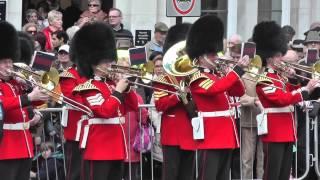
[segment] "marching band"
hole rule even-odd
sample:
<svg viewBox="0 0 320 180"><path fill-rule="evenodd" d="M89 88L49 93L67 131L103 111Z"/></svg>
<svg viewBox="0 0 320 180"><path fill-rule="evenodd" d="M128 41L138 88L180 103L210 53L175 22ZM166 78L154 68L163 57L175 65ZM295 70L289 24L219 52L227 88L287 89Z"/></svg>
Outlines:
<svg viewBox="0 0 320 180"><path fill-rule="evenodd" d="M234 150L247 145L247 149L240 153L247 162L240 162L242 169L242 178L250 179L254 159L252 154L259 153L257 166L263 163L263 174L257 172L256 176L265 180L279 180L290 179L292 164L294 144L297 140L297 126L294 114L297 106L305 108L309 99L318 99L319 75L315 66L305 65L283 64L283 58L289 47L280 26L272 21L264 21L254 27L252 41L255 45L256 56L261 58L261 68L258 72L251 71L254 59L246 55L234 58L223 55L224 25L218 17L213 15L207 15L200 18L192 24L179 24L170 28L164 46L164 73L153 80L152 85L147 87L153 89L153 96L156 110L161 114L161 124L159 128L163 156L162 180L229 180ZM62 109L61 123L63 130L65 149L66 179L101 180L121 180L123 176L123 162L129 155L130 144L125 136L124 122L126 113L130 111L139 111L137 95L133 88L140 84L130 80L130 69L126 74L114 71L117 58L117 52L114 33L108 25L96 22L84 25L73 37L70 48L70 57L59 70L59 85L63 96L54 96L37 81L30 82L22 77L25 73L17 72L13 64L19 61L19 44L17 31L10 23L2 21L0 25L0 100L3 110L3 124L0 142L0 178L7 180L29 180L31 163L34 153L32 136L29 129L41 119L41 113L37 110L38 106L53 98L66 104ZM304 69L312 75L309 79L301 78L296 67ZM63 45L58 52L63 56L69 55L69 45ZM238 119L233 108L239 108L240 104L240 127L236 126ZM314 108L318 108L314 115L318 114L319 102L314 101ZM263 145L258 147L258 135ZM233 97L239 97L239 101L233 102ZM25 86L33 86L28 92ZM244 131L240 135L238 128Z"/></svg>

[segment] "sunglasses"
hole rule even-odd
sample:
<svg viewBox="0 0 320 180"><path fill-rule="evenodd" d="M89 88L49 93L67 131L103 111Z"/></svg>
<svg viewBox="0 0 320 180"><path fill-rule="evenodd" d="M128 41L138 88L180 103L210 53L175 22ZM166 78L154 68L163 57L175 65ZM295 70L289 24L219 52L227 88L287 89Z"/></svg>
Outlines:
<svg viewBox="0 0 320 180"><path fill-rule="evenodd" d="M89 7L99 7L99 4L88 4Z"/></svg>
<svg viewBox="0 0 320 180"><path fill-rule="evenodd" d="M36 31L27 31L27 33L32 34L36 34L38 32Z"/></svg>

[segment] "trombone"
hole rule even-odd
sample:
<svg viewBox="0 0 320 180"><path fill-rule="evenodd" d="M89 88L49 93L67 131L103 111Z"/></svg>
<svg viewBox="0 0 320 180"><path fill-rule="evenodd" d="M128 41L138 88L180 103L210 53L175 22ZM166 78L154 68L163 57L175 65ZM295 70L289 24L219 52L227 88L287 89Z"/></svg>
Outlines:
<svg viewBox="0 0 320 180"><path fill-rule="evenodd" d="M129 67L118 65L111 65L111 67L109 68L105 68L99 67L95 68L102 73L105 77L109 77L109 79L114 80L113 75L116 74L123 74L128 76L133 77L139 78L143 80L144 79L150 82L154 82L165 85L173 87L178 90L181 88L173 84L159 81L153 79L146 76L147 73L142 69L140 69ZM166 92L171 94L180 95L177 92L164 89L155 87L148 85L132 81L128 80L129 83L132 84L152 89Z"/></svg>
<svg viewBox="0 0 320 180"><path fill-rule="evenodd" d="M93 113L88 107L87 107L82 104L75 101L59 93L54 91L55 87L58 85L59 81L59 75L58 71L54 68L51 68L49 72L45 72L42 74L37 73L31 70L29 66L21 64L21 63L18 64L14 63L13 66L18 72L11 70L9 70L12 76L16 76L33 85L33 86L37 86L45 90L49 96L55 100L63 102L68 105L75 109L83 112L92 117ZM40 81L41 82L38 82L33 79L30 80L31 76L31 75L35 75Z"/></svg>
<svg viewBox="0 0 320 180"><path fill-rule="evenodd" d="M295 63L286 62L284 61L279 65L282 70L285 71L285 68L289 66L290 67L297 70L310 74L313 77L311 78L307 77L297 74L294 75L300 78L308 80L315 79L319 79L320 75L320 60L318 60L311 66L302 65Z"/></svg>
<svg viewBox="0 0 320 180"><path fill-rule="evenodd" d="M177 43L170 48L169 49L164 56L163 61L163 66L165 71L169 74L175 76L188 76L193 74L199 70L200 66L196 65L195 60L192 61L186 53L185 50L186 41L182 41ZM285 89L285 84L281 81L277 79L271 78L264 75L258 74L262 66L262 61L260 56L256 55L251 61L248 69L243 70L248 73L253 77L259 77L280 82ZM224 56L220 56L215 62L216 68L214 70L221 71L223 66L227 66L230 63L235 64L238 62L230 58ZM260 82L258 83L281 89L283 89L265 82ZM242 77L242 79L257 82L257 79L251 79Z"/></svg>

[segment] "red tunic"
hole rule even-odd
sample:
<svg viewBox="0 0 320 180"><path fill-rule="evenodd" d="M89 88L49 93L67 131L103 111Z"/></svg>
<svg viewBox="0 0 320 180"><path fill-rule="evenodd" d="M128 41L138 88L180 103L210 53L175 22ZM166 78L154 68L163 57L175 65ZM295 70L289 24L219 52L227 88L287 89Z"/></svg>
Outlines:
<svg viewBox="0 0 320 180"><path fill-rule="evenodd" d="M81 104L83 104L82 102L82 98L78 95L77 94L73 94L73 89L80 84L85 82L84 78L80 77L75 67L71 67L66 71L62 72L59 76L60 78L59 82L61 87L62 94L68 98L69 98ZM81 117L83 113L82 111L74 110L69 110L66 125L64 128L64 137L66 140L75 141L76 134L77 128L77 124Z"/></svg>
<svg viewBox="0 0 320 180"><path fill-rule="evenodd" d="M132 110L137 111L138 107L137 97L133 91L127 93L123 93L124 98L124 102L122 102L116 93L112 93L111 85L113 85L113 82L107 81L89 80L84 83L78 86L73 90L79 93L83 99L83 103L92 110L94 116L89 119L95 119L99 118L104 122L108 121L112 118L117 118L118 120L120 116L124 116L128 108ZM86 160L121 160L125 159L126 155L125 150L124 135L123 128L121 124L91 124L89 127L89 131L85 148L83 152L83 158Z"/></svg>
<svg viewBox="0 0 320 180"><path fill-rule="evenodd" d="M10 80L9 82L0 81L0 99L2 102L4 110L4 124L13 124L27 122L29 121L28 114L26 106L30 105L30 101L29 103L26 95L22 95L22 89L20 85L14 80ZM32 136L28 129L22 130L4 130L2 139L0 141L0 160L11 159L33 158L33 152L33 145Z"/></svg>
<svg viewBox="0 0 320 180"><path fill-rule="evenodd" d="M161 127L161 144L163 145L180 146L181 149L190 150L196 150L196 145L194 140L193 140L191 120L189 118L183 104L175 94L170 94L166 92L158 90L155 90L154 94L155 100L155 104L157 111L162 112ZM171 86L155 83L155 87L176 92L176 89ZM158 80L164 82L173 84L171 77L167 76L162 76L158 78Z"/></svg>
<svg viewBox="0 0 320 180"><path fill-rule="evenodd" d="M224 77L220 78L216 74L202 73L199 72L193 75L190 82L190 88L192 95L194 101L196 105L199 112L214 112L212 113L221 112L226 112L231 115L211 117L203 117L204 121L204 140L197 140L197 149L230 149L239 147L239 140L233 114L228 112L229 110L231 113L231 107L229 101L229 96L242 96L245 92L244 86L240 80L238 74L234 71L232 71Z"/></svg>
<svg viewBox="0 0 320 180"><path fill-rule="evenodd" d="M256 89L257 95L262 105L265 109L272 108L290 108L289 106L297 103L301 101L308 96L306 92L301 93L299 90L289 91L293 89L286 86L286 90L283 90L283 84L278 81L271 79L270 83L274 86L279 87L279 89L259 83L257 84ZM268 134L262 136L262 142L294 142L296 139L295 125L294 120L293 107L291 112L267 113ZM267 77L270 77L276 79L281 80L281 78L277 73L270 69L265 73Z"/></svg>

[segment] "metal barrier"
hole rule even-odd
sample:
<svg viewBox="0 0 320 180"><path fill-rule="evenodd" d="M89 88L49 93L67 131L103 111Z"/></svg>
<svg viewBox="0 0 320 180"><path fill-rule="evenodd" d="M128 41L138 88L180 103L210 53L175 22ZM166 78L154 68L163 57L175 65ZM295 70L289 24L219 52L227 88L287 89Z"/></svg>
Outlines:
<svg viewBox="0 0 320 180"><path fill-rule="evenodd" d="M297 157L298 149L295 155L296 159L295 163L295 167L292 167L293 171L295 171L295 179L299 180L306 178L306 177L310 171L311 167L313 167L317 176L320 177L319 161L318 132L318 119L317 117L313 119L309 118L309 113L307 110L305 114L306 114L305 126L306 130L305 139L306 143L305 166L305 170L302 176L297 178L297 167L302 164L297 161ZM64 177L66 174L66 164L64 156L65 154L65 150L63 140L63 132L62 127L60 132L58 132L53 136L51 135L46 137L45 132L44 126L42 132L41 138L44 142L49 141L53 143L54 145L53 155L54 159L54 167L55 179L59 180L59 174L62 170ZM145 158L143 153L140 151L140 159L139 166L140 180L154 180L161 177L155 177L155 169L153 149L155 147L151 147L150 155L150 167L144 165ZM48 164L48 159L44 158L44 160L42 163L45 167L40 166L39 159L42 155L38 148L36 144L35 149L36 152L34 160L35 160L37 166L36 167L38 174L40 171L40 167L45 168L46 174L47 179L49 179L50 164ZM53 124L53 121L60 121L62 114L62 108L48 108L39 110L44 113L50 113L50 117L49 121ZM151 109L155 109L155 106L150 104L139 105L139 111L138 115L139 123L139 128L142 128L142 109L145 108ZM132 167L131 156L131 148L127 148L129 149L128 154L129 159L128 166L128 179L124 180L136 180L131 176L133 171ZM311 153L310 148L310 135L313 130L314 134L312 139L314 142L314 151L315 152ZM154 144L155 132L153 132L150 137L152 146ZM136 138L131 136L130 132L128 132L128 138L127 142L130 142L132 138ZM131 118L129 115L128 126L129 126L128 131L130 131L131 123ZM144 175L150 168L150 177L144 177ZM62 154L57 154L57 145L61 146L60 150ZM153 111L149 111L148 115L151 116ZM63 167L59 167L59 165L62 161ZM53 113L57 113L56 114L55 120ZM36 179L40 180L39 174ZM127 144L129 147L130 143ZM58 137L62 139L56 138ZM296 145L297 148L297 142Z"/></svg>
<svg viewBox="0 0 320 180"><path fill-rule="evenodd" d="M42 153L39 148L38 149L39 144L35 146L35 155L34 160L36 163L37 174L38 174L36 179L40 180L39 172L42 170L39 168L45 168L45 173L46 178L51 180L50 175L50 164L48 164L48 160L44 157L44 163L41 163L46 167L41 167L40 163L39 162L39 158L41 158L42 154ZM59 172L60 170L58 165L59 163L58 161L62 160L63 162L63 172L65 177L66 175L66 164L64 156L65 154L65 150L63 140L63 130L61 126L61 131L56 133L61 139L61 143L62 159L60 159L54 158L54 168L56 180L60 180L59 177ZM50 119L46 119L45 121L50 121L51 123L54 121L53 117L53 113L57 113L57 117L55 117L59 119L59 124L60 126L60 121L62 117L62 108L48 108L39 110L43 113L50 113ZM60 142L57 142L57 138L52 136L46 137L45 129L45 125L42 130L41 140L42 138L41 144L45 142L51 142L54 146L53 155L57 150L57 146ZM142 126L142 117L141 119L142 113L142 108L154 109L155 107L154 105L146 104L142 104L144 105L139 105L139 117L138 115L139 123L139 128L143 127ZM140 179L146 179L143 175L145 170L143 169L148 169L148 167L144 167L143 164L144 160L143 159L143 154L144 153L140 152L140 165L139 163L140 169ZM153 180L155 179L154 174L154 165L153 160L154 162L152 147L151 149L151 160L150 165L151 175L150 179ZM128 171L129 175L129 180L130 180L134 179L131 177L132 171L131 152L130 148L127 149L129 149L128 153L129 161L129 167ZM129 117L128 124L129 126L128 131L131 131L130 130L131 123L130 116ZM126 142L130 142L133 137L132 138L129 132L128 132L129 138ZM153 144L154 134L151 134L152 137L150 137L151 141L151 144ZM126 145L128 146L131 144L129 143Z"/></svg>
<svg viewBox="0 0 320 180"><path fill-rule="evenodd" d="M51 142L53 145L53 150L51 158L53 158L54 162L54 168L55 178L56 180L60 180L59 176L60 170L58 164L59 164L58 160L63 161L63 174L65 178L66 172L66 168L64 156L64 143L62 142L63 138L63 131L53 133L49 135L49 140L47 136L46 138L45 127L45 123L42 130L41 138L42 140L40 144L35 144L35 155L34 159L36 162L37 168L36 166L37 171L37 175L36 179L40 180L40 176L43 176L42 170L39 163L39 158L41 158L45 152L40 152L38 148L38 146L42 144L42 143ZM50 118L49 120L53 125L54 121L52 112L53 113L58 113L57 121L61 119L61 112L62 108L47 108L45 109L40 109L40 112L45 113L50 113ZM43 158L45 169L45 173L46 179L50 179L51 180L50 176L51 166L53 164L48 165L48 158ZM59 158L59 154L57 154L57 148L60 144L61 148L62 154ZM56 140L59 140L58 137L61 137L60 142L56 142ZM60 126L60 121L57 122Z"/></svg>
<svg viewBox="0 0 320 180"><path fill-rule="evenodd" d="M309 113L309 112L312 108L313 107L308 107L304 110L305 112L305 137L304 135L305 140L305 144L303 144L305 148L305 160L304 158L305 164L304 171L300 177L298 177L298 170L299 164L302 165L301 162L298 162L299 158L298 157L299 147L297 141L296 144L297 150L295 154L295 179L300 180L304 179L308 176L312 169L313 170L314 170L316 175L319 179L320 175L319 164L319 155L318 136L319 132L318 131L318 115L314 118L310 118ZM311 142L313 142L313 147L311 147ZM310 137L311 135L313 131L313 137ZM297 115L295 114L296 119L297 119Z"/></svg>

